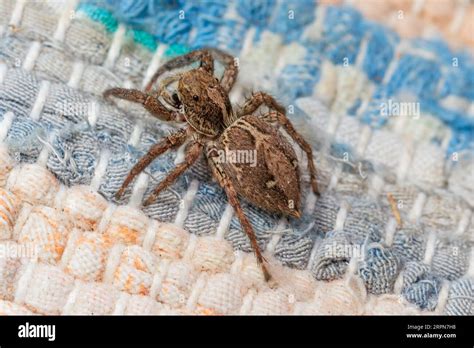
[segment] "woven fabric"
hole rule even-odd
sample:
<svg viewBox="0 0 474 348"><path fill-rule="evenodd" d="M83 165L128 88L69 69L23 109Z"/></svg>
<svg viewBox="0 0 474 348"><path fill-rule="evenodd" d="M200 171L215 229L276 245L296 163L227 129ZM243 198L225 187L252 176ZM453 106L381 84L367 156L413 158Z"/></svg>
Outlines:
<svg viewBox="0 0 474 348"><path fill-rule="evenodd" d="M355 8L309 2L236 1L232 2L119 1L113 6L105 2L37 2L2 0L0 10L0 314L427 314L473 315L474 291L473 241L474 231L472 172L473 126L473 61L469 52L439 39L409 39L367 18ZM141 107L124 102L108 103L101 96L105 89L118 86L142 88L162 61L202 46L217 46L239 57L240 77L230 99L238 104L251 89L271 92L286 104L290 118L313 146L322 196L310 194L307 173L303 170L303 219L287 221L243 202L244 210L253 225L275 281L269 284L264 281L247 238L221 190L212 179L204 161L200 160L153 204L143 210L140 202L182 157L182 149L159 157L138 177L118 202L114 197L133 164L157 141L174 128L150 117ZM380 103L411 101L421 105L418 117L384 117L380 112ZM398 227L386 194L395 198L404 226ZM305 155L298 154L302 169L306 167ZM176 14L183 9L185 18L178 23Z"/></svg>

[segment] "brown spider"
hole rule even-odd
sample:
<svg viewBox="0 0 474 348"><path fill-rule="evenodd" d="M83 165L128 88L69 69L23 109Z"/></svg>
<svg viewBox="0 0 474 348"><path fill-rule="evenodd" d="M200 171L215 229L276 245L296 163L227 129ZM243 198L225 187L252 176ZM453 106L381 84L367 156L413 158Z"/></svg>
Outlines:
<svg viewBox="0 0 474 348"><path fill-rule="evenodd" d="M239 195L251 203L269 212L299 218L301 201L298 161L292 146L272 123L278 123L307 154L312 190L318 195L315 166L313 160L311 147L295 130L285 114L285 108L271 96L262 92L254 93L237 113L233 110L228 95L237 78L238 68L233 57L217 49L201 49L172 59L158 69L146 87L145 92L133 89L113 88L104 92L104 97L113 96L141 104L154 116L165 121L186 122L187 126L166 137L152 147L146 155L133 167L115 197L120 197L130 182L155 159L169 149L176 148L183 144L188 137L193 136L186 150L185 160L176 166L156 188L143 205L148 205L157 199L160 192L168 187L188 168L197 160L203 148L213 176L225 191L229 202L234 209L244 230L248 237L267 281L270 277L252 227L244 213L238 199ZM157 91L151 92L152 86L163 73L172 69L181 68L199 61L199 67L163 79ZM214 58L222 63L225 69L220 82L214 75ZM252 114L262 105L268 106L269 112L260 117ZM254 154L255 161L238 160L239 154L244 155ZM173 82L178 82L177 90L171 94L167 88Z"/></svg>

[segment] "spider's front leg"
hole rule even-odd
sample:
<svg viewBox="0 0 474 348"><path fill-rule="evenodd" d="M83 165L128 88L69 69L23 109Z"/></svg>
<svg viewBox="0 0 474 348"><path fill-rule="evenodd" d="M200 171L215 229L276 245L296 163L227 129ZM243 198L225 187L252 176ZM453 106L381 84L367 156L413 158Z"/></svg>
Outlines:
<svg viewBox="0 0 474 348"><path fill-rule="evenodd" d="M275 110L283 114L287 114L285 108L279 103L270 95L266 93L262 92L258 92L253 94L244 104L243 107L239 110L238 115L240 117L247 115L253 114L257 109L264 105L271 109Z"/></svg>
<svg viewBox="0 0 474 348"><path fill-rule="evenodd" d="M256 256L257 261L261 268L265 279L267 282L272 278L265 264L266 260L264 258L258 245L256 236L250 222L247 218L240 204L237 193L231 181L225 173L218 160L218 153L217 148L210 145L207 151L207 157L214 177L222 188L224 189L228 200L230 204L234 209L244 231L249 239Z"/></svg>
<svg viewBox="0 0 474 348"><path fill-rule="evenodd" d="M225 66L225 69L222 77L220 83L226 92L229 93L236 81L239 70L238 68L238 64L236 64L236 59L232 56L223 51L213 48L208 50L213 53L214 57Z"/></svg>
<svg viewBox="0 0 474 348"><path fill-rule="evenodd" d="M198 159L202 149L202 144L198 142L193 142L190 146L186 153L184 161L176 166L156 188L153 192L143 204L145 206L152 204L157 198L160 192L168 187L187 169Z"/></svg>
<svg viewBox="0 0 474 348"><path fill-rule="evenodd" d="M213 75L214 71L214 61L212 57L211 53L206 50L197 50L188 53L184 55L176 57L168 61L159 68L154 74L151 79L147 84L145 88L146 91L150 91L153 85L158 79L162 74L168 71L186 66L198 61L201 61L201 68Z"/></svg>
<svg viewBox="0 0 474 348"><path fill-rule="evenodd" d="M153 146L145 156L140 159L132 169L126 178L121 187L115 196L117 199L121 197L128 186L135 177L140 173L155 159L159 156L164 153L168 150L179 146L183 144L188 134L187 129L180 129L180 130L168 136Z"/></svg>
<svg viewBox="0 0 474 348"><path fill-rule="evenodd" d="M235 83L238 73L238 66L235 62L234 57L218 49L212 48L206 48L204 49L196 50L170 60L160 67L154 74L151 79L147 84L145 88L146 91L150 91L153 85L163 73L175 69L184 67L198 61L202 62L199 68L203 69L213 76L214 72L214 58L224 65L225 69L221 81L221 85L228 93Z"/></svg>
<svg viewBox="0 0 474 348"><path fill-rule="evenodd" d="M154 116L164 121L173 121L180 120L181 116L178 111L170 111L159 101L157 97L147 94L139 90L134 89L116 88L112 88L107 90L103 93L104 98L107 99L111 96L137 103L142 104L145 108L148 111Z"/></svg>
<svg viewBox="0 0 474 348"><path fill-rule="evenodd" d="M263 105L267 106L271 111L262 117L269 122L276 122L285 129L285 130L290 136L300 147L306 154L308 159L308 168L310 175L310 180L313 192L317 195L320 195L317 183L317 174L314 162L312 149L310 145L295 129L291 122L287 117L285 108L280 104L269 94L262 92L254 93L249 100L248 99L239 113L239 117L254 113L257 109Z"/></svg>

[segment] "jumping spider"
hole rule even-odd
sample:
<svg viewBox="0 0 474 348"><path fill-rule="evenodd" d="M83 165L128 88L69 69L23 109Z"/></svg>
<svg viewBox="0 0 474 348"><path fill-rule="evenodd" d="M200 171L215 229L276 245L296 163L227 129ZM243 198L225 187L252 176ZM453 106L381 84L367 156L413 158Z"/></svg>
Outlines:
<svg viewBox="0 0 474 348"><path fill-rule="evenodd" d="M141 104L154 116L161 120L186 123L185 127L166 137L152 147L146 155L133 167L115 197L120 197L130 182L155 159L170 149L174 149L182 145L188 137L192 138L186 150L185 160L176 166L144 202L145 207L155 201L162 190L168 187L196 161L203 150L214 178L225 191L226 195L251 243L266 280L271 279L251 224L245 215L239 202L238 196L269 212L299 218L301 201L298 161L292 146L272 123L276 123L283 128L308 156L308 165L313 192L318 193L316 171L310 146L295 130L285 114L285 108L271 96L262 92L254 93L237 112L233 110L228 94L237 79L238 68L233 57L222 51L215 49L201 49L175 58L167 62L158 69L146 87L144 92L133 89L113 88L104 92L104 98L112 96ZM220 154L242 151L253 151L256 155L256 163L229 163L234 161L222 161ZM163 78L157 91L151 91L152 86L162 74L170 70L187 66L200 61L200 67ZM214 76L214 58L226 67L220 81ZM264 104L269 110L263 117L252 114ZM167 86L178 82L176 91L169 93Z"/></svg>

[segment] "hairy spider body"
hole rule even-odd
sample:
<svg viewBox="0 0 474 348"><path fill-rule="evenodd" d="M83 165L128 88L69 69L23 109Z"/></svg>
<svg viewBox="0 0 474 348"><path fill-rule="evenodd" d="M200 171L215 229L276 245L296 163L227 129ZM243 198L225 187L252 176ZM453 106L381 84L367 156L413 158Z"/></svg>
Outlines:
<svg viewBox="0 0 474 348"><path fill-rule="evenodd" d="M196 132L207 137L213 138L219 136L227 126L229 126L234 120L232 107L227 93L219 83L218 79L201 69L194 69L184 73L179 81L177 92L179 100L187 100L186 104L181 104L183 113L186 120Z"/></svg>
<svg viewBox="0 0 474 348"><path fill-rule="evenodd" d="M228 127L224 131L215 142L209 143L207 155L211 168L219 168L222 176L229 180L237 192L249 202L269 212L291 216L299 217L300 199L300 189L298 161L292 146L277 130L254 115L247 115L241 117ZM250 154L254 151L255 157L254 161L243 158L237 158L233 160L239 153ZM222 160L222 156L215 156L215 152L226 155L233 154Z"/></svg>
<svg viewBox="0 0 474 348"><path fill-rule="evenodd" d="M253 229L243 211L239 201L239 196L251 203L269 212L299 218L301 205L300 176L297 157L290 143L273 124L279 124L307 154L312 188L317 195L316 169L313 160L311 147L295 130L285 114L285 108L269 95L261 92L253 94L238 112L233 111L228 95L236 80L238 69L233 57L217 49L203 49L172 59L159 68L147 85L145 92L131 89L113 88L104 92L104 97L112 96L140 103L153 115L164 121L186 122L187 126L166 137L152 147L146 155L134 166L117 193L117 197L121 196L134 177L144 170L154 159L168 150L182 146L188 137L193 137L187 148L184 161L176 166L145 201L143 205L148 205L156 200L160 192L168 187L188 168L198 159L200 154L204 151L213 177L223 189L241 224L250 241L258 262L261 266L266 280L271 279ZM200 67L182 73L163 78L157 91L152 93L151 88L161 74L167 71L188 65L200 60ZM214 76L214 58L224 64L225 70L220 81ZM258 116L253 113L263 105L270 110L262 116ZM170 94L167 87L177 81L176 91Z"/></svg>

